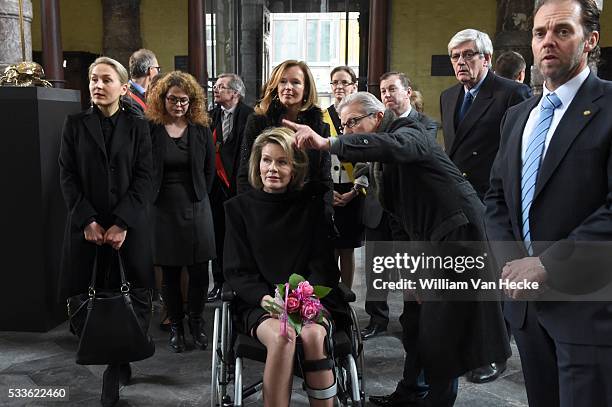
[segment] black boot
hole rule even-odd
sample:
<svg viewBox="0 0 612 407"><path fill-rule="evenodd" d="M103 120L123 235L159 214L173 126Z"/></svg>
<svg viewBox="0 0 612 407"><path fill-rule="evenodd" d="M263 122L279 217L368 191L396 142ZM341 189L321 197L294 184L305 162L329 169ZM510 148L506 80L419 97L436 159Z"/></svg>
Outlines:
<svg viewBox="0 0 612 407"><path fill-rule="evenodd" d="M125 386L129 384L131 380L132 375L132 371L130 363L125 363L127 364L121 364L119 370L119 381L121 385Z"/></svg>
<svg viewBox="0 0 612 407"><path fill-rule="evenodd" d="M107 407L112 407L116 405L119 400L119 381L120 365L116 364L114 365L108 365L107 369L104 371L103 378L103 382L101 398L101 402L102 406Z"/></svg>
<svg viewBox="0 0 612 407"><path fill-rule="evenodd" d="M205 350L207 347L207 337L203 330L204 326L204 322L200 315L201 314L190 314L189 319L189 326L190 332L193 338L194 347L198 349Z"/></svg>
<svg viewBox="0 0 612 407"><path fill-rule="evenodd" d="M177 353L181 353L185 350L185 346L184 329L182 320L179 322L171 322L170 329L169 349L173 352Z"/></svg>

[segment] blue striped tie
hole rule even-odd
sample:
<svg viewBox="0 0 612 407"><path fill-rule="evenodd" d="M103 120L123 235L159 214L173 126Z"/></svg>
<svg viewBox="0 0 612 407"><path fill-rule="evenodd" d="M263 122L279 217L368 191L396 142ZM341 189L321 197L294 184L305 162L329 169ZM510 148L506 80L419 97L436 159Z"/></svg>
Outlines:
<svg viewBox="0 0 612 407"><path fill-rule="evenodd" d="M522 222L522 235L525 246L529 254L533 254L530 231L529 214L534 195L537 177L542 159L546 137L551 124L555 109L561 106L562 102L553 92L543 98L541 105L541 110L536 122L537 123L528 139L528 144L523 161L521 177L521 196Z"/></svg>

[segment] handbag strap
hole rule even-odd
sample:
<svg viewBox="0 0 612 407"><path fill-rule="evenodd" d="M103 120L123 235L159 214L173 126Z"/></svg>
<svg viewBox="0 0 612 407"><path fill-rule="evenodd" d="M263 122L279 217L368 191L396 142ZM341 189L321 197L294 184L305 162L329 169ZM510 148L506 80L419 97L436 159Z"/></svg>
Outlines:
<svg viewBox="0 0 612 407"><path fill-rule="evenodd" d="M120 291L125 294L130 292L130 285L126 278L125 272L125 268L123 260L119 249L114 251L117 253L118 258L119 270L121 282ZM96 291L95 286L98 269L99 246L96 246L92 276L88 290L88 294L90 298L96 297L95 296Z"/></svg>

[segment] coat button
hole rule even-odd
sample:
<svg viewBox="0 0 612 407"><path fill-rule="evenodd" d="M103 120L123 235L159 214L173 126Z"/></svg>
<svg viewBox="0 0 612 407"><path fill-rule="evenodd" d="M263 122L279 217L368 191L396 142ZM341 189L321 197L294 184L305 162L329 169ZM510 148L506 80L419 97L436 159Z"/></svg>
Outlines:
<svg viewBox="0 0 612 407"><path fill-rule="evenodd" d="M467 178L467 173L463 172L465 173L462 173L462 176L465 178Z"/></svg>
<svg viewBox="0 0 612 407"><path fill-rule="evenodd" d="M338 171L340 168L338 166L334 166L334 171Z"/></svg>
<svg viewBox="0 0 612 407"><path fill-rule="evenodd" d="M475 151L471 153L473 154L472 155L476 156L479 154L477 153L479 152Z"/></svg>
<svg viewBox="0 0 612 407"><path fill-rule="evenodd" d="M368 144L368 140L366 139L364 139L363 142L364 144Z"/></svg>

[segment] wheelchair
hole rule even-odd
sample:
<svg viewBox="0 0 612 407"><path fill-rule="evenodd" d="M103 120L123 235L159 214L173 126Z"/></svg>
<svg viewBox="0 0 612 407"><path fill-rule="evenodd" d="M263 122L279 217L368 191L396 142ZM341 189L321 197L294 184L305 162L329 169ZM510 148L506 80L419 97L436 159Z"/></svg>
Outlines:
<svg viewBox="0 0 612 407"><path fill-rule="evenodd" d="M265 346L256 339L243 333L237 333L233 323L231 302L235 295L225 283L222 292L222 305L215 309L212 345L211 407L242 407L244 399L260 391L263 387L263 379L247 386L243 385L243 360L248 359L265 363L267 353ZM366 406L363 346L356 314L350 304L356 300L355 294L340 282L339 287L342 296L349 309L350 325L347 329L333 332L330 357L333 361L336 387L335 406ZM233 400L230 390L233 386Z"/></svg>

